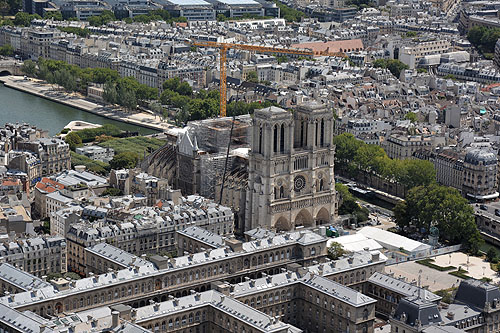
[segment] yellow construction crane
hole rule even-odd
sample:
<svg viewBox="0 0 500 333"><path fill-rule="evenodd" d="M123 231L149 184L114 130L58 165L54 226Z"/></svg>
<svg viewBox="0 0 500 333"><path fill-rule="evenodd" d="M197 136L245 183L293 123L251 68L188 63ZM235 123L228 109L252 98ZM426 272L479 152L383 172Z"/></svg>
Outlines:
<svg viewBox="0 0 500 333"><path fill-rule="evenodd" d="M190 45L201 47L217 48L220 52L220 110L219 117L226 117L226 105L227 101L226 82L226 54L228 49L233 49L253 51L265 53L271 53L290 54L306 56L322 55L327 56L334 56L345 57L345 53L340 53L314 52L310 50L291 49L268 47L252 45L213 42L209 41L192 41Z"/></svg>

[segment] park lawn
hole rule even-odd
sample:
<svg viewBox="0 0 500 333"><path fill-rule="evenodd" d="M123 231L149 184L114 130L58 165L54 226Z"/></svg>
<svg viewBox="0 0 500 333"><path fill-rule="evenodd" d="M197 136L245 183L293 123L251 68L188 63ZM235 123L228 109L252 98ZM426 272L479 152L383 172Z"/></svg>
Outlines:
<svg viewBox="0 0 500 333"><path fill-rule="evenodd" d="M146 137L142 136L133 137L112 139L98 144L99 146L114 149L115 155L124 152L133 152L139 155L139 159L143 159L144 153L148 155L165 144L165 141L155 138Z"/></svg>

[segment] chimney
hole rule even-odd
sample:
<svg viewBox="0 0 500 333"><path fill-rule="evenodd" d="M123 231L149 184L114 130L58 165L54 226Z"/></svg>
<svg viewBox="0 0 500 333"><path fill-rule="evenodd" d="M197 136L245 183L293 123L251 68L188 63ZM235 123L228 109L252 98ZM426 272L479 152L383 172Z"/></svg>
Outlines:
<svg viewBox="0 0 500 333"><path fill-rule="evenodd" d="M119 312L117 311L112 311L112 328L116 328L119 324Z"/></svg>
<svg viewBox="0 0 500 333"><path fill-rule="evenodd" d="M380 252L376 251L377 252L372 252L372 262L376 262L380 260Z"/></svg>

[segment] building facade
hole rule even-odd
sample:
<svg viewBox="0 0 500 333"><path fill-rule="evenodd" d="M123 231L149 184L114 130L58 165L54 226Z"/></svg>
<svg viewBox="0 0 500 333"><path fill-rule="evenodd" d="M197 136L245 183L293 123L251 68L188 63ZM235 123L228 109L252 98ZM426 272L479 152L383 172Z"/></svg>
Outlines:
<svg viewBox="0 0 500 333"><path fill-rule="evenodd" d="M334 162L333 131L333 112L318 103L299 107L294 113L275 107L256 110L254 114L252 132L252 147L249 155L248 182L245 223L245 231L261 226L270 229L283 230L291 230L299 226L309 227L331 222L336 213L337 207L333 166Z"/></svg>

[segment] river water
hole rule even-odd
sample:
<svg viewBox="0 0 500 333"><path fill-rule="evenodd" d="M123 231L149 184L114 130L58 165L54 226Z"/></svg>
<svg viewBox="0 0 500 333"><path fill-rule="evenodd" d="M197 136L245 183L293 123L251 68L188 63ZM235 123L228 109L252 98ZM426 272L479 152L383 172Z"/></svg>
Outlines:
<svg viewBox="0 0 500 333"><path fill-rule="evenodd" d="M0 83L0 128L6 123L26 122L49 131L51 136L60 132L70 121L79 120L99 124L113 124L123 130L136 131L143 135L155 133L158 131L121 122L102 117L94 114L60 104L38 97L6 87Z"/></svg>

